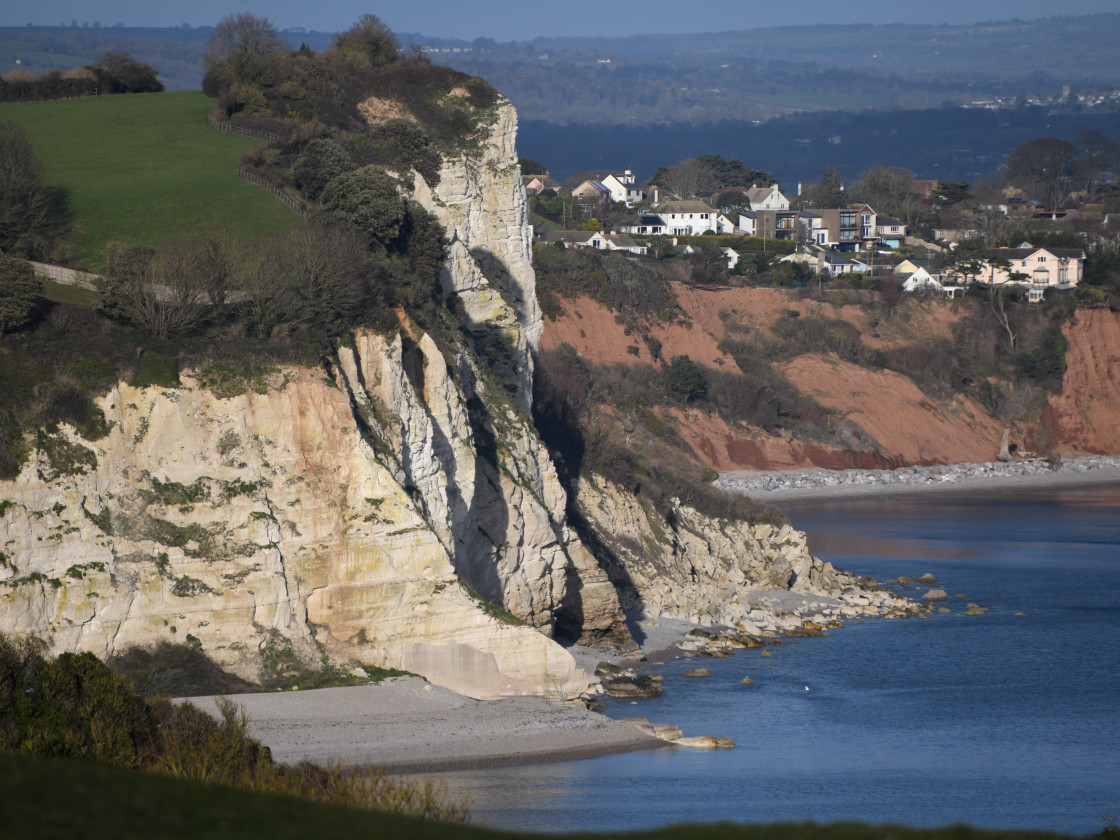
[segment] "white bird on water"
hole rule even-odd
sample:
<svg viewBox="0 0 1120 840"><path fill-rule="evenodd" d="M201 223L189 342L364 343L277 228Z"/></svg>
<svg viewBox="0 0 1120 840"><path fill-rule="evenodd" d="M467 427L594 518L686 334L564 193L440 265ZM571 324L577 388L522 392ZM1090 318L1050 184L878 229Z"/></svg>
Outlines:
<svg viewBox="0 0 1120 840"><path fill-rule="evenodd" d="M810 691L810 689L806 684L805 689L806 691Z"/></svg>

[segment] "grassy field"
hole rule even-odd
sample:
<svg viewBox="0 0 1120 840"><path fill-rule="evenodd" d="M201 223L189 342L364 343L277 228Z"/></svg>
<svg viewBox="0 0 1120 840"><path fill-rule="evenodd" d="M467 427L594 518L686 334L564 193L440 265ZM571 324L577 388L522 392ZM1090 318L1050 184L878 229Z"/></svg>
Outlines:
<svg viewBox="0 0 1120 840"><path fill-rule="evenodd" d="M153 245L177 236L191 237L217 227L227 227L249 236L298 224L300 219L276 197L236 176L242 154L261 144L260 140L217 132L205 120L213 103L200 92L122 95L46 102L0 104L0 121L20 123L44 164L48 183L68 189L75 226L70 238L79 267L98 272L103 266L106 244L112 240Z"/></svg>
<svg viewBox="0 0 1120 840"><path fill-rule="evenodd" d="M238 791L218 785L191 782L72 760L35 758L0 752L0 779L4 786L4 805L0 810L0 836L6 837L105 840L200 838L240 840L286 840L312 836L319 840L373 836L382 840L475 840L544 836L494 832L483 828L424 822L410 818L319 804L271 794ZM1039 833L978 831L960 825L931 831L888 826L788 824L768 826L715 825L685 826L614 836L618 840L658 839L663 840L1009 840L1056 837ZM576 835L547 835L554 838L575 840ZM611 835L577 835L585 839Z"/></svg>

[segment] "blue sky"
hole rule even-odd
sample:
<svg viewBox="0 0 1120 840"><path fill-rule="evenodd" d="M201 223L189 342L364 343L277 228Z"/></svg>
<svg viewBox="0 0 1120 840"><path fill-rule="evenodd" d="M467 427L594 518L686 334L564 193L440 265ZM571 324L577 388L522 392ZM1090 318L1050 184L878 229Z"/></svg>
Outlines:
<svg viewBox="0 0 1120 840"><path fill-rule="evenodd" d="M501 41L524 40L550 35L620 35L720 31L812 23L972 23L983 21L1120 11L1116 0L983 0L943 0L919 5L895 0L862 0L858 3L832 0L799 0L787 3L745 0L707 0L701 3L660 0L622 3L611 0L567 0L563 2L439 0L384 1L322 0L318 3L290 0L195 0L185 3L162 0L39 0L25 5L6 0L0 9L0 25L100 22L104 27L120 22L130 26L212 25L228 14L245 10L271 19L279 28L302 27L310 30L335 31L347 28L364 12L373 12L396 31L469 39L485 36Z"/></svg>

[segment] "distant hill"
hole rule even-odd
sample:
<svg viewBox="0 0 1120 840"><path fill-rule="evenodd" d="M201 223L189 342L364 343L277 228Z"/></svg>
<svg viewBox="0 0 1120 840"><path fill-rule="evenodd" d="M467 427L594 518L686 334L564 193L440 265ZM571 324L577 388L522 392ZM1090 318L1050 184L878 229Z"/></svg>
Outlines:
<svg viewBox="0 0 1120 840"><path fill-rule="evenodd" d="M913 109L999 98L1057 97L1068 84L1072 93L1120 89L1120 14L959 26L889 25L803 26L691 35L663 35L620 38L544 38L525 45L478 42L457 52L432 41L434 59L469 73L483 76L510 97L524 118L564 124L637 125L679 122L708 123L731 119L762 120L806 110Z"/></svg>

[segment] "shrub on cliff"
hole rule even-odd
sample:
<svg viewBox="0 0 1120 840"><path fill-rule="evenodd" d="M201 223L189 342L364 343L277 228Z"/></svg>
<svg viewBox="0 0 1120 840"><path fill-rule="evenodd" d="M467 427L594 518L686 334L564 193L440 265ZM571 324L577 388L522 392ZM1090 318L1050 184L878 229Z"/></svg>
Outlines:
<svg viewBox="0 0 1120 840"><path fill-rule="evenodd" d="M60 233L66 228L66 196L62 191L47 186L44 181L43 167L21 127L13 123L0 123L0 253L30 255L35 251L36 243Z"/></svg>
<svg viewBox="0 0 1120 840"><path fill-rule="evenodd" d="M686 355L679 355L674 358L664 371L665 380L670 391L684 398L685 402L691 402L705 396L707 392L707 383L704 375L700 368Z"/></svg>
<svg viewBox="0 0 1120 840"><path fill-rule="evenodd" d="M36 276L30 263L23 260L0 256L0 339L6 333L24 326L31 320L32 311L43 292L43 282Z"/></svg>

